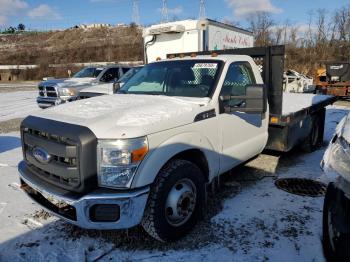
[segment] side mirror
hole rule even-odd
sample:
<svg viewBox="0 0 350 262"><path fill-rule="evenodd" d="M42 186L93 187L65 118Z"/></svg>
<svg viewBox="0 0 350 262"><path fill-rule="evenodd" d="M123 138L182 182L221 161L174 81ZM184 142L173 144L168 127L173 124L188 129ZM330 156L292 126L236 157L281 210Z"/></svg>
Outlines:
<svg viewBox="0 0 350 262"><path fill-rule="evenodd" d="M224 96L220 96L220 107L222 112L227 113L239 111L244 112L251 114L261 114L266 112L267 106L267 98L266 89L264 85L251 85L246 87L246 96L234 96L230 95Z"/></svg>

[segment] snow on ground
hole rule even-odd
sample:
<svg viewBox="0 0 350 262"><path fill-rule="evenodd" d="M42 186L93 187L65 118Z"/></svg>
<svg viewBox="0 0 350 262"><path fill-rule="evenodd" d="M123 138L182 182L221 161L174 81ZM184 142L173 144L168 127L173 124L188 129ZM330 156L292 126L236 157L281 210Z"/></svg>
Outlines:
<svg viewBox="0 0 350 262"><path fill-rule="evenodd" d="M276 173L267 173L265 178L252 180L243 178L251 177L260 172L259 166L254 168L250 165L233 170L232 175L224 177L221 189L217 196L209 200L210 216L202 222L185 238L175 243L169 244L158 243L146 235L140 227L125 231L105 232L79 229L53 217L47 217L40 209L18 189L18 176L16 166L22 157L18 133L0 135L0 261L199 261L324 261L321 243L321 227L323 198L316 198L296 196L277 189L274 185L275 177L302 177L320 179L322 175L319 165L326 146L311 154L306 154L296 151L278 156L263 155L261 159L276 159ZM329 107L327 111L327 120L325 136L328 142L336 125L350 110L350 108Z"/></svg>
<svg viewBox="0 0 350 262"><path fill-rule="evenodd" d="M33 88L37 86L37 83L35 82L23 82L17 83L10 82L6 83L0 83L0 88L19 88L17 87L21 88L28 87L33 87Z"/></svg>
<svg viewBox="0 0 350 262"><path fill-rule="evenodd" d="M16 118L22 118L27 116L32 113L38 112L41 110L38 106L36 102L36 98L38 94L37 91L24 91L20 92L0 93L0 122Z"/></svg>

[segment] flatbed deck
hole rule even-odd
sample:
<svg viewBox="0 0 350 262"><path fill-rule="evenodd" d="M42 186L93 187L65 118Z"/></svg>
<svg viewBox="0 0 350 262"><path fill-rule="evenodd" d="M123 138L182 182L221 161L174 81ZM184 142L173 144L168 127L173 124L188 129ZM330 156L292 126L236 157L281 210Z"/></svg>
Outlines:
<svg viewBox="0 0 350 262"><path fill-rule="evenodd" d="M327 102L325 101L333 100L333 96L327 95L302 94L292 93L283 93L282 112L282 116L286 116L297 112L302 110L307 109L320 103Z"/></svg>

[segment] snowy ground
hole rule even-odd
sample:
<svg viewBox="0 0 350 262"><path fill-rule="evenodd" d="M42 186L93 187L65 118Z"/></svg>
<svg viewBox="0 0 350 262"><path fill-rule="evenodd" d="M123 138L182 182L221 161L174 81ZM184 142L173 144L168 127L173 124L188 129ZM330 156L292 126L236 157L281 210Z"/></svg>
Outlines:
<svg viewBox="0 0 350 262"><path fill-rule="evenodd" d="M102 232L91 230L81 230L53 217L49 217L19 190L18 181L17 164L22 157L20 146L19 133L0 134L0 261L154 261L215 261L219 260L224 261L324 261L321 243L321 226L323 198L300 197L281 191L274 186L274 180L278 177L301 177L319 179L322 175L319 165L326 146L311 154L304 154L297 151L281 155L264 154L246 165L233 170L230 174L224 176L220 192L214 198L210 198L208 206L209 216L202 222L183 240L170 244L161 244L147 236L139 226L128 231ZM336 125L342 117L350 111L348 107L330 107L327 111L327 118L325 139L329 141Z"/></svg>
<svg viewBox="0 0 350 262"><path fill-rule="evenodd" d="M15 89L22 88L36 88L37 84L38 83L33 81L29 81L27 82L12 82L0 83L0 89L7 88Z"/></svg>
<svg viewBox="0 0 350 262"><path fill-rule="evenodd" d="M38 106L36 102L36 98L39 92L35 91L19 91L21 92L0 93L0 122L16 118L22 118L27 116L30 114L42 110Z"/></svg>

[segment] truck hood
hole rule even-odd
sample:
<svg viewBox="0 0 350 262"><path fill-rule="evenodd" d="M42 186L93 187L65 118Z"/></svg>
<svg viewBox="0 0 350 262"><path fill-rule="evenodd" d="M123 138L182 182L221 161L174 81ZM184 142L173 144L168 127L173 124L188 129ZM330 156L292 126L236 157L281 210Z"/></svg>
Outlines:
<svg viewBox="0 0 350 262"><path fill-rule="evenodd" d="M84 85L91 84L96 81L96 78L69 78L67 79L52 79L45 81L39 83L39 86L52 86L61 88L66 87L72 87Z"/></svg>
<svg viewBox="0 0 350 262"><path fill-rule="evenodd" d="M43 111L32 116L34 116L88 127L99 138L111 139L126 138L133 138L147 135L187 124L193 123L197 114L208 110L207 106L210 100L209 98L186 98L162 96L142 95L118 94L119 95L101 96L60 105Z"/></svg>
<svg viewBox="0 0 350 262"><path fill-rule="evenodd" d="M113 94L113 84L109 83L104 83L106 84L99 84L90 86L86 88L81 89L80 92L88 93L92 93L109 94Z"/></svg>

